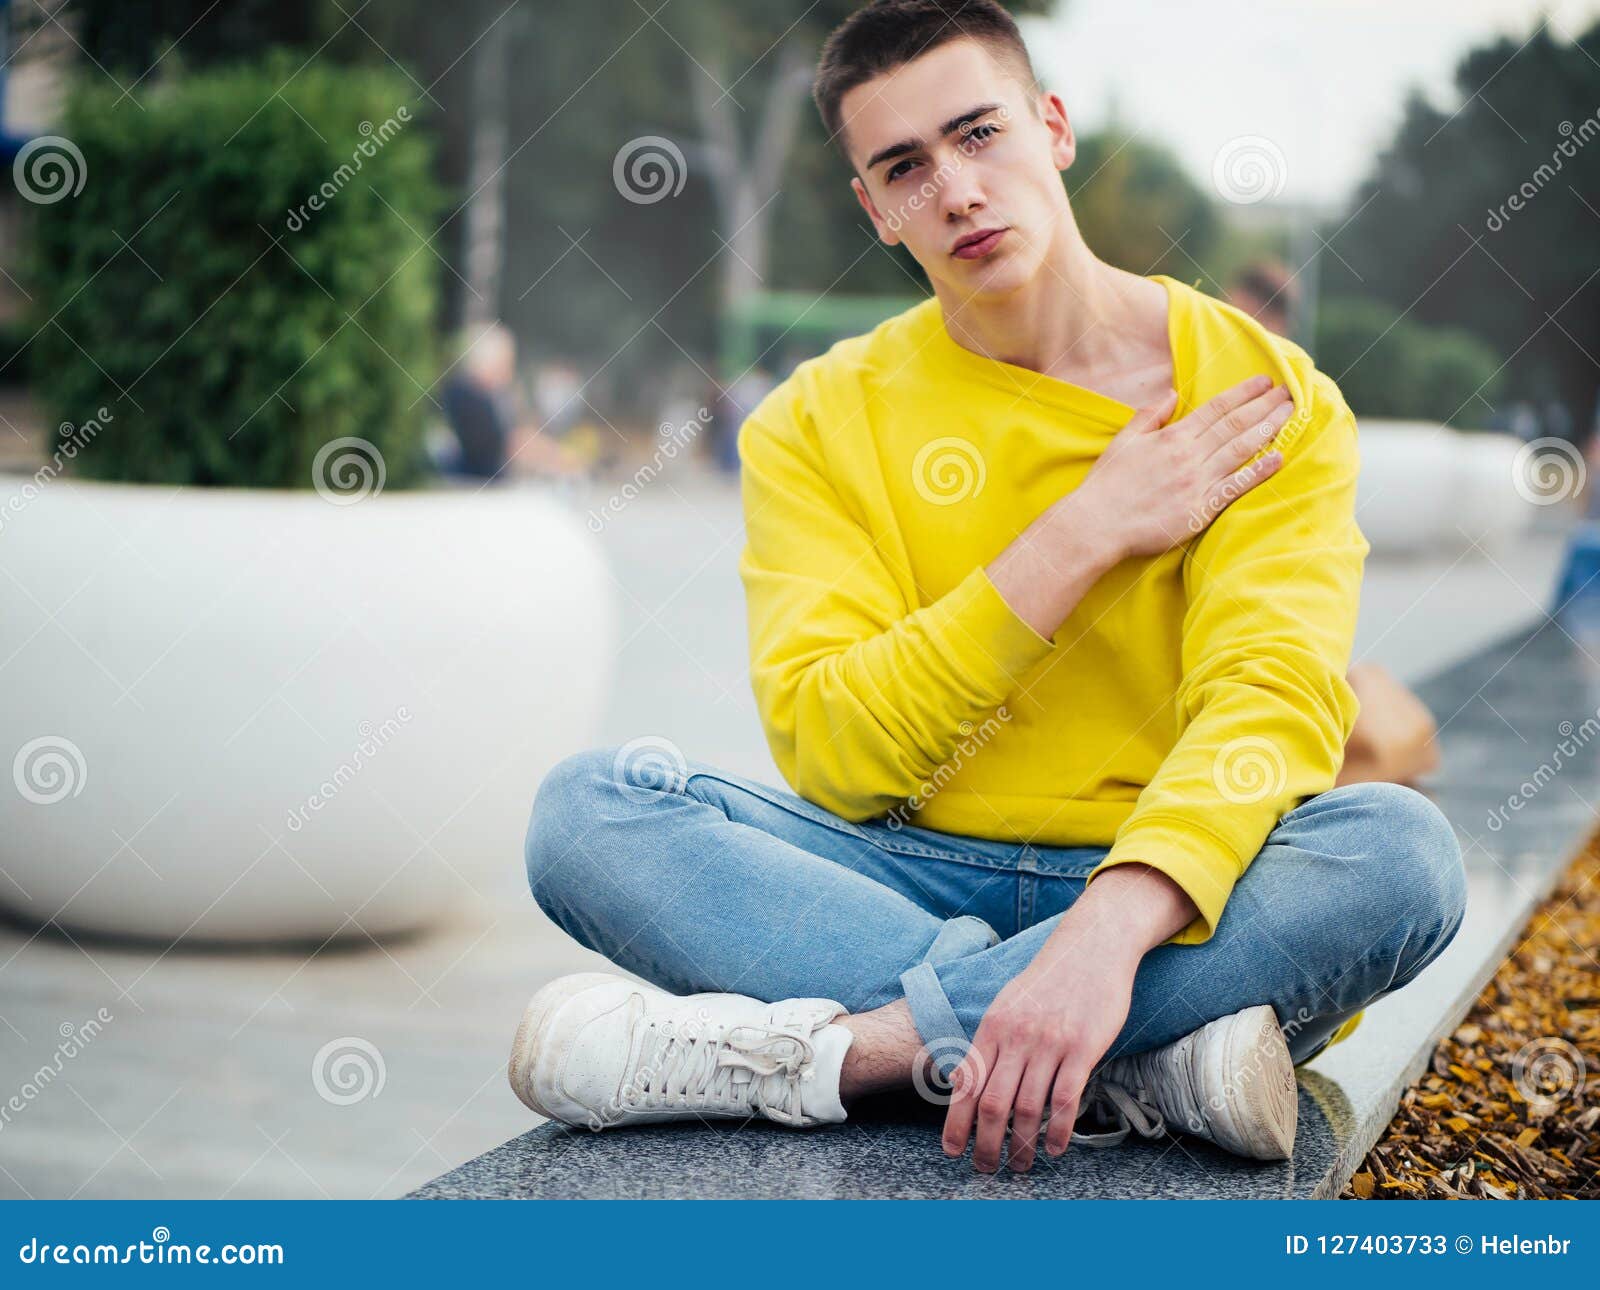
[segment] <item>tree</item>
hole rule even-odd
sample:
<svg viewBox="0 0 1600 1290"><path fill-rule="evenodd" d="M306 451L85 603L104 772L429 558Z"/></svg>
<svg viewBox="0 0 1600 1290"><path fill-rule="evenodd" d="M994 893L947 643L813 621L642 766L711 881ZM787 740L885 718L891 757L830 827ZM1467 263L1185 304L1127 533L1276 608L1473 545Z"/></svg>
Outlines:
<svg viewBox="0 0 1600 1290"><path fill-rule="evenodd" d="M1459 102L1446 112L1413 94L1393 141L1353 200L1347 227L1326 229L1335 253L1322 257L1329 293L1377 296L1414 320L1466 329L1490 345L1505 363L1508 395L1563 401L1581 426L1592 412L1600 383L1600 232L1600 23L1570 43L1542 24L1525 41L1506 36L1467 53L1455 71Z"/></svg>

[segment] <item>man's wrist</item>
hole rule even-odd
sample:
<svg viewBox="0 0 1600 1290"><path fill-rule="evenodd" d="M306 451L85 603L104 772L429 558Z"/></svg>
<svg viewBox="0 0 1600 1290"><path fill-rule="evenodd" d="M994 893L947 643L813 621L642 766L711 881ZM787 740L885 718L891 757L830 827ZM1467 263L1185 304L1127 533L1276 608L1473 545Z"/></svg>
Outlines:
<svg viewBox="0 0 1600 1290"><path fill-rule="evenodd" d="M1120 563L1126 556L1115 525L1096 511L1091 499L1079 490L1062 498L1047 511L1046 526L1049 541L1064 565L1077 565L1089 568L1096 579Z"/></svg>
<svg viewBox="0 0 1600 1290"><path fill-rule="evenodd" d="M1057 931L1085 950L1135 964L1150 950L1165 943L1199 916L1192 898L1167 874L1146 864L1129 861L1104 870L1063 916Z"/></svg>

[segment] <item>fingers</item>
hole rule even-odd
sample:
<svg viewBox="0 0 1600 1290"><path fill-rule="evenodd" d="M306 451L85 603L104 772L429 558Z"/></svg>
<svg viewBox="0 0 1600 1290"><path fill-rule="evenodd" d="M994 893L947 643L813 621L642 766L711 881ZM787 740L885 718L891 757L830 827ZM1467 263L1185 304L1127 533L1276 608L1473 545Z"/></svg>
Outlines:
<svg viewBox="0 0 1600 1290"><path fill-rule="evenodd" d="M1293 400L1284 386L1274 385L1263 394L1248 400L1216 420L1198 433L1196 442L1209 455L1225 450L1242 439L1249 442L1262 425L1270 423L1276 417L1280 426L1294 411ZM1255 448L1262 446L1258 439Z"/></svg>
<svg viewBox="0 0 1600 1290"><path fill-rule="evenodd" d="M1177 406L1178 396L1176 390L1168 390L1166 394L1152 404L1139 408L1126 428L1135 432L1154 430L1165 425Z"/></svg>
<svg viewBox="0 0 1600 1290"><path fill-rule="evenodd" d="M1086 1077L1079 1069L1063 1064L1056 1074L1051 1101L1051 1117L1046 1136L1046 1152L1052 1156L1059 1156L1068 1149L1076 1120Z"/></svg>
<svg viewBox="0 0 1600 1290"><path fill-rule="evenodd" d="M980 1096L985 1085L985 1073L993 1068L994 1053L981 1031L977 1040L951 1073L952 1096L948 1107L941 1145L947 1155L956 1156L963 1154L971 1134Z"/></svg>
<svg viewBox="0 0 1600 1290"><path fill-rule="evenodd" d="M983 1172L995 1172L999 1166L1001 1150L1023 1071L1022 1057L1008 1053L1003 1055L978 1097L978 1120L973 1152L974 1167Z"/></svg>
<svg viewBox="0 0 1600 1290"><path fill-rule="evenodd" d="M1012 1117L1012 1133L1008 1164L1013 1171L1025 1172L1032 1166L1045 1107L1051 1096L1058 1063L1046 1060L1030 1062L1019 1085Z"/></svg>
<svg viewBox="0 0 1600 1290"><path fill-rule="evenodd" d="M1228 475L1213 487L1193 526L1197 532L1205 528L1229 505L1277 472L1283 462L1283 453L1274 450L1239 470Z"/></svg>
<svg viewBox="0 0 1600 1290"><path fill-rule="evenodd" d="M1268 393L1272 387L1272 379L1264 374L1250 378L1221 393L1195 411L1187 420L1191 419L1202 428L1209 427L1252 400Z"/></svg>

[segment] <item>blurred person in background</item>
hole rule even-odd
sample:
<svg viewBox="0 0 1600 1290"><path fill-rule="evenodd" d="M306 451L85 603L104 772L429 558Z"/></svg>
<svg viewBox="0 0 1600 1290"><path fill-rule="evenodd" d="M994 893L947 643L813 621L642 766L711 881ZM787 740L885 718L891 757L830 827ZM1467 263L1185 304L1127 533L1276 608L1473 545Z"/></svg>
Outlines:
<svg viewBox="0 0 1600 1290"><path fill-rule="evenodd" d="M1287 337L1291 335L1295 312L1299 304L1299 291L1287 266L1276 260L1263 258L1252 262L1240 269L1231 282L1227 291L1229 302L1252 316L1271 332Z"/></svg>
<svg viewBox="0 0 1600 1290"><path fill-rule="evenodd" d="M453 440L435 453L435 466L446 476L502 483L519 474L568 476L582 465L567 448L543 434L540 426L525 417L517 383L517 345L513 333L500 323L464 328L458 338L459 358L445 381L441 401Z"/></svg>

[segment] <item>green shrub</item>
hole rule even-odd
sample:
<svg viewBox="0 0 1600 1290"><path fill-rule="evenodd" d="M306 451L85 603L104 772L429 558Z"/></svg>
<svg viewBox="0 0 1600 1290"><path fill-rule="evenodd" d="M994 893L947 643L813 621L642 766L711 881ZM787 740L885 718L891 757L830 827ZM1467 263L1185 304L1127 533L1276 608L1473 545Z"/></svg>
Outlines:
<svg viewBox="0 0 1600 1290"><path fill-rule="evenodd" d="M75 88L59 131L79 148L87 171L81 192L31 211L33 291L41 330L28 356L34 383L52 422L78 422L106 406L117 419L77 460L77 470L94 478L205 485L308 487L319 448L345 436L368 440L381 455L387 488L416 482L422 472L421 423L433 374L434 256L424 244L439 210L428 141L417 121L408 83L390 71L307 64L279 53L256 63L170 78L134 105L99 76Z"/></svg>
<svg viewBox="0 0 1600 1290"><path fill-rule="evenodd" d="M28 369L28 351L33 332L31 326L24 322L0 322L0 386L21 384L26 380Z"/></svg>
<svg viewBox="0 0 1600 1290"><path fill-rule="evenodd" d="M1465 428L1486 425L1499 385L1500 360L1489 346L1471 334L1458 329L1432 327L1399 315L1391 306L1371 299L1337 297L1325 301L1319 314L1315 356L1318 366L1337 381L1353 412L1360 415L1437 421Z"/></svg>

